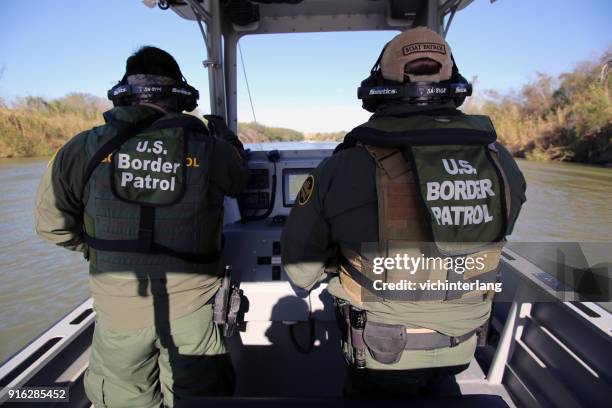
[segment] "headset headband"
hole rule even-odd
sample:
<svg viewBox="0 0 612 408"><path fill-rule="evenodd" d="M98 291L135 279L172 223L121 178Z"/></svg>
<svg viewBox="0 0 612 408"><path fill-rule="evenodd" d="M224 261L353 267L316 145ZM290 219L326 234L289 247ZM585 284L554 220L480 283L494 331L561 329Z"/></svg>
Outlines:
<svg viewBox="0 0 612 408"><path fill-rule="evenodd" d="M107 92L108 99L112 101L115 106L121 106L130 104L134 96L141 95L146 95L150 98L155 99L174 97L178 104L179 110L192 111L197 107L197 101L199 98L199 92L187 83L184 78L176 85L159 85L155 84L143 85L129 85L127 82L127 73L119 83Z"/></svg>
<svg viewBox="0 0 612 408"><path fill-rule="evenodd" d="M199 100L199 92L194 88L190 86L180 85L135 85L119 84L108 91L107 95L110 100L142 94L151 94L157 97L170 96L176 95L186 97L194 97Z"/></svg>
<svg viewBox="0 0 612 408"><path fill-rule="evenodd" d="M358 99L365 99L390 100L405 99L440 99L471 96L472 90L472 86L468 83L443 83L421 82L419 83L413 83L393 85L363 86L358 88Z"/></svg>
<svg viewBox="0 0 612 408"><path fill-rule="evenodd" d="M363 107L373 113L381 103L394 100L404 100L410 103L440 102L444 100L454 100L456 107L460 106L466 98L472 94L472 86L460 75L452 53L451 58L453 64L451 78L440 82L413 82L401 83L383 78L380 64L388 43L384 47L370 71L370 77L364 80L358 90L358 98L363 101Z"/></svg>

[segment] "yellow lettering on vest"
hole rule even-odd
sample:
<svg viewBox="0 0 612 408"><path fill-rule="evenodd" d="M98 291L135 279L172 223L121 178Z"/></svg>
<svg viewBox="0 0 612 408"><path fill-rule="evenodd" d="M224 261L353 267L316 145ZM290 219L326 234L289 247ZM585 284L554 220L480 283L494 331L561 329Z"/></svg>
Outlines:
<svg viewBox="0 0 612 408"><path fill-rule="evenodd" d="M197 157L187 157L186 162L187 167L193 167L197 168L200 167L198 162Z"/></svg>
<svg viewBox="0 0 612 408"><path fill-rule="evenodd" d="M102 160L101 163L110 163L112 160L112 153L111 153Z"/></svg>

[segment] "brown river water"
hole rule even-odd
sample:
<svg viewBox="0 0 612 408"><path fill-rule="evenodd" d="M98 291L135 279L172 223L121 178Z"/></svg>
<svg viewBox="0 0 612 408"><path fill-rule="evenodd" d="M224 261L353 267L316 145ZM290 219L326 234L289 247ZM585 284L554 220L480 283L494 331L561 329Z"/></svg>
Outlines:
<svg viewBox="0 0 612 408"><path fill-rule="evenodd" d="M0 362L10 356L88 297L87 282L87 265L80 254L71 252L44 242L35 234L33 211L36 188L47 163L45 159L0 159ZM565 163L543 163L518 161L528 181L527 202L512 235L508 240L533 242L582 241L599 241L612 242L612 169Z"/></svg>

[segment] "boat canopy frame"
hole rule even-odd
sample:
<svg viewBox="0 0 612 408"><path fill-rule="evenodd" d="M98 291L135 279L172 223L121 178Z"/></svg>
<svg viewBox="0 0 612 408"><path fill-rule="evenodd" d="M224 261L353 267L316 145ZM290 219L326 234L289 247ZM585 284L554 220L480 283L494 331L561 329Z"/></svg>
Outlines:
<svg viewBox="0 0 612 408"><path fill-rule="evenodd" d="M203 65L208 71L210 103L210 113L224 117L229 127L236 133L238 129L237 104L237 55L238 41L245 35L265 34L349 31L391 30L402 31L412 26L425 25L446 37L456 11L468 6L474 0L260 0L242 1L257 7L257 21L239 25L231 21L231 16L224 14L221 0L181 0L183 1L164 1L180 17L197 22L204 40L206 55ZM449 16L445 24L444 17Z"/></svg>

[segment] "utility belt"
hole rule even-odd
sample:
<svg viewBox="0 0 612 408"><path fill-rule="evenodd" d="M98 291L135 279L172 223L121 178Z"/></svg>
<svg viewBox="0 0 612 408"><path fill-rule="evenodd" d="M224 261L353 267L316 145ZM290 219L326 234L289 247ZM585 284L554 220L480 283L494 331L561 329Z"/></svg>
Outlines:
<svg viewBox="0 0 612 408"><path fill-rule="evenodd" d="M449 336L426 329L409 329L402 325L394 325L367 321L367 314L365 310L358 309L345 300L338 298L334 298L338 320L340 324L344 339L352 350L352 361L348 362L357 368L366 368L366 351L369 351L373 358L377 361L384 364L393 364L399 361L404 350L426 350L450 347L454 347L468 340L479 331L478 328L460 336Z"/></svg>

